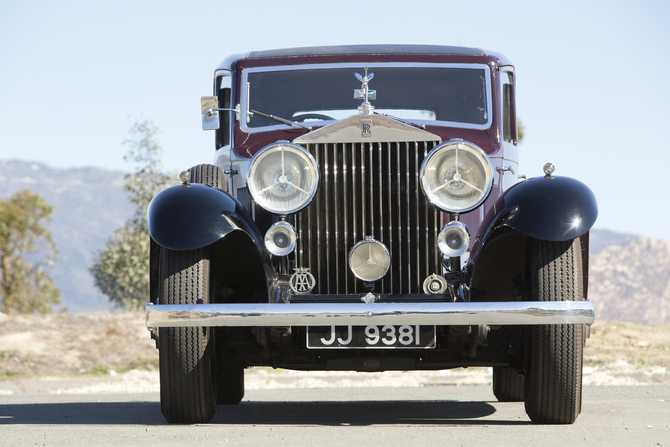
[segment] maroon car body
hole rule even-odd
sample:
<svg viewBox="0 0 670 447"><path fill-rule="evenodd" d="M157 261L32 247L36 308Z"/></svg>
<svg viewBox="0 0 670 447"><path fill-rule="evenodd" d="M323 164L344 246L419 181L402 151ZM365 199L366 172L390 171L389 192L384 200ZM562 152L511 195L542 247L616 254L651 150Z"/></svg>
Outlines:
<svg viewBox="0 0 670 447"><path fill-rule="evenodd" d="M210 419L217 404L238 404L244 393L244 369L257 365L306 370L432 370L472 366L493 366L493 391L500 400L524 401L529 418L538 423L573 423L581 409L582 347L593 319L593 303L587 300L588 266L588 233L598 214L593 192L577 180L554 175L554 165L545 164L544 175L528 179L520 174L515 98L515 69L504 56L474 48L403 45L364 45L259 51L227 58L215 71L213 96L202 97L203 128L215 131L215 163L195 166L181 174L182 183L162 191L151 202L148 214L151 243L151 297L146 320L160 350L162 411L170 422L202 422Z"/></svg>

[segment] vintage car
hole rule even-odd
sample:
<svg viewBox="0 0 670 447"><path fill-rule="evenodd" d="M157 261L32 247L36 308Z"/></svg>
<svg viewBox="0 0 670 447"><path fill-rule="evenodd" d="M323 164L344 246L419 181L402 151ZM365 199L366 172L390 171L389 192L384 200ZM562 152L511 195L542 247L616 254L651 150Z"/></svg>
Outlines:
<svg viewBox="0 0 670 447"><path fill-rule="evenodd" d="M169 423L209 422L218 404L238 404L244 395L244 369L257 366L303 370L436 370L461 367L493 367L493 392L500 401L524 401L528 418L537 423L573 423L581 410L583 346L594 318L594 305L587 298L589 231L598 216L593 192L580 181L556 175L550 162L532 179L519 174L514 67L504 56L474 48L412 45L358 45L257 51L228 58L214 71L213 96L202 98L203 129L215 130L215 163L195 166L180 175L181 182L156 194L147 211L151 241L151 296L146 308L147 324L160 352L161 409Z"/></svg>

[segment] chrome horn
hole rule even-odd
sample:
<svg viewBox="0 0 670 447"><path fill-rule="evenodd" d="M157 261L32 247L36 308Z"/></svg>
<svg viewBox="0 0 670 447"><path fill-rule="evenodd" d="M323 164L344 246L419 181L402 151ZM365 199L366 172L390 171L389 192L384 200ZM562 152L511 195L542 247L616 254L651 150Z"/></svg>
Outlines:
<svg viewBox="0 0 670 447"><path fill-rule="evenodd" d="M460 256L465 253L469 245L470 237L466 226L461 221L452 221L445 225L438 235L438 246L441 252L446 256L452 258Z"/></svg>

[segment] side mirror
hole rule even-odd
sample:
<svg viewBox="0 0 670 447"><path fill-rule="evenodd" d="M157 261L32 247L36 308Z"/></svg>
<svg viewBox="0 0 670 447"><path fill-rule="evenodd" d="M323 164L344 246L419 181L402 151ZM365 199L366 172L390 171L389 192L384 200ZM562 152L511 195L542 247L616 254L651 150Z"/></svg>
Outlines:
<svg viewBox="0 0 670 447"><path fill-rule="evenodd" d="M219 110L218 100L216 96L201 97L201 100L202 126L203 130L215 130L219 129L220 125Z"/></svg>

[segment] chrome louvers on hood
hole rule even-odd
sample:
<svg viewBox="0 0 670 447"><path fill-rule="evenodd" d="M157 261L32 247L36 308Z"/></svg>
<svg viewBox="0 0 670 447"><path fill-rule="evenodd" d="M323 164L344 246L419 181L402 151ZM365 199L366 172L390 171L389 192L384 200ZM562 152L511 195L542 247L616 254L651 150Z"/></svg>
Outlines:
<svg viewBox="0 0 670 447"><path fill-rule="evenodd" d="M381 143L411 141L436 141L441 142L441 138L436 135L414 127L401 121L379 114L359 114L336 122L294 139L294 143L301 144L344 143Z"/></svg>

